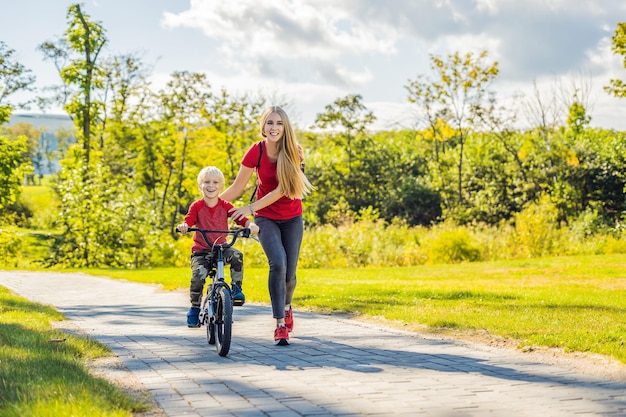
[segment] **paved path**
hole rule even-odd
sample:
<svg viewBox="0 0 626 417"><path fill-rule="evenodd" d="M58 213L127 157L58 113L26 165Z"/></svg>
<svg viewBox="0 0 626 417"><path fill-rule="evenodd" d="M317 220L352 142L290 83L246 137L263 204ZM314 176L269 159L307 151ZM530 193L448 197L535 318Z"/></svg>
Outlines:
<svg viewBox="0 0 626 417"><path fill-rule="evenodd" d="M77 274L33 273L0 271L0 285L30 300L53 305L92 337L110 346L123 362L147 388L169 416L387 416L392 415L442 417L499 416L559 417L564 416L626 416L626 383L602 380L565 369L530 361L517 353L465 343L425 338L415 334L317 314L295 312L295 328L290 347L274 346L272 336L274 324L269 307L249 304L236 308L231 351L226 358L219 357L212 346L207 345L204 329L189 329L184 325L188 300L185 292L164 292L157 287Z"/></svg>

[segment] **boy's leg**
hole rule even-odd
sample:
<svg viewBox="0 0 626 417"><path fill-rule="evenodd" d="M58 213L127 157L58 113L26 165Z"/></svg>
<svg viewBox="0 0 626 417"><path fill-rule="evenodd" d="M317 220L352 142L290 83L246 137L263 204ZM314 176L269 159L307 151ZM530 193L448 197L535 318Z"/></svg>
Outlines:
<svg viewBox="0 0 626 417"><path fill-rule="evenodd" d="M242 306L245 302L245 296L242 291L243 271L243 253L237 249L231 247L224 251L224 259L225 263L230 265L230 270L232 291L233 303L236 306Z"/></svg>
<svg viewBox="0 0 626 417"><path fill-rule="evenodd" d="M209 267L207 259L203 256L192 256L191 264L192 274L190 285L190 302L191 306L187 314L187 323L188 327L199 327L200 325L199 319L200 307L202 299L202 295L205 282Z"/></svg>

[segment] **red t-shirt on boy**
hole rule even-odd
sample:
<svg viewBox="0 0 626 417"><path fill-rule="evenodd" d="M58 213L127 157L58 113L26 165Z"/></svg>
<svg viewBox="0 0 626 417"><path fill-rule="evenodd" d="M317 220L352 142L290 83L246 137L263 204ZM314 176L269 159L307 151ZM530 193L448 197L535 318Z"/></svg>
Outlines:
<svg viewBox="0 0 626 417"><path fill-rule="evenodd" d="M202 198L192 203L184 220L187 225L201 229L218 230L228 230L228 218L230 217L229 210L234 206L226 201L219 199L215 207L209 207ZM193 237L194 243L192 247L192 253L203 250L211 250L211 246L207 245L204 239L200 233L196 232ZM213 243L222 243L226 241L227 234L208 233L207 236ZM246 217L236 221L235 222L244 228L248 220Z"/></svg>

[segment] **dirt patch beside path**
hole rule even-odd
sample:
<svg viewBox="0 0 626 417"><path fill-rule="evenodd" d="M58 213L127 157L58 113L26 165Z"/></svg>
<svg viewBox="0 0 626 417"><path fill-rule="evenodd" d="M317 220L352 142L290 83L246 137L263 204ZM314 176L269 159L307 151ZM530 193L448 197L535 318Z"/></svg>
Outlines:
<svg viewBox="0 0 626 417"><path fill-rule="evenodd" d="M380 318L351 317L357 320L376 325L387 325L397 329L416 333L427 339L442 339L471 342L487 349L505 349L530 361L558 366L583 374L609 380L622 382L626 381L626 364L606 356L597 354L581 352L566 352L561 349L537 346L520 346L520 341L493 335L485 330L470 331L456 331L449 329L441 329L434 332L425 326L415 325L406 325Z"/></svg>

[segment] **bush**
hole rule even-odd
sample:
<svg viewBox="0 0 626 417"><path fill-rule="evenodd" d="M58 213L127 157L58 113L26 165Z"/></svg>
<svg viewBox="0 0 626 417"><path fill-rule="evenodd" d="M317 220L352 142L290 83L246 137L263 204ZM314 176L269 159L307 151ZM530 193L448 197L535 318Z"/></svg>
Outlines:
<svg viewBox="0 0 626 417"><path fill-rule="evenodd" d="M428 240L428 244L429 263L458 263L466 261L472 262L481 260L482 256L481 252L475 240L466 227L460 226L454 226L445 224L438 229L433 229L433 236Z"/></svg>
<svg viewBox="0 0 626 417"><path fill-rule="evenodd" d="M515 215L515 240L513 243L517 249L517 257L525 257L532 258L556 254L560 251L559 238L559 233L557 221L558 215L558 208L551 202L547 196L543 196L537 203L532 203Z"/></svg>
<svg viewBox="0 0 626 417"><path fill-rule="evenodd" d="M23 243L22 245L23 240L15 226L3 226L0 230L0 265L8 267L17 267L20 253L21 254Z"/></svg>
<svg viewBox="0 0 626 417"><path fill-rule="evenodd" d="M622 238L621 239L617 239L613 237L608 237L605 242L603 249L603 253L608 254L626 254L626 239Z"/></svg>

